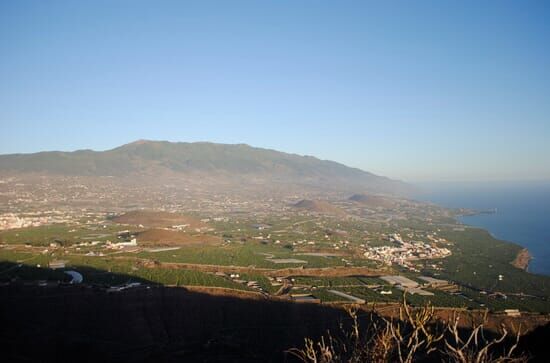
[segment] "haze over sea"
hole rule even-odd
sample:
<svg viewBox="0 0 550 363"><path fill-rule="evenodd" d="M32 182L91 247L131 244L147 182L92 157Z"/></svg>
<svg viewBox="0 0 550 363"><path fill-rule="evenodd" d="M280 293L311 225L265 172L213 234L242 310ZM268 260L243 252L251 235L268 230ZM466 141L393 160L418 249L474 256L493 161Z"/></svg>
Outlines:
<svg viewBox="0 0 550 363"><path fill-rule="evenodd" d="M496 213L460 217L459 219L462 223L487 229L495 238L510 241L527 248L533 257L528 268L528 272L550 275L550 182L485 182L483 183L425 183L418 185L424 190L418 194L417 198L451 208L470 208L478 210L486 210L496 208Z"/></svg>

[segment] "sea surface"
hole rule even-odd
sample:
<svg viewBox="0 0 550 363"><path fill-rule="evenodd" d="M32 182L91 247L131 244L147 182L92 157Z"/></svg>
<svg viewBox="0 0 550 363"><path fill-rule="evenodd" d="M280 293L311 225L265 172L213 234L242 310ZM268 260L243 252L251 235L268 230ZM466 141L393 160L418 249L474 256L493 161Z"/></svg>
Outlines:
<svg viewBox="0 0 550 363"><path fill-rule="evenodd" d="M519 183L503 182L493 183L485 182L483 183L425 183L416 185L422 190L415 197L420 200L429 201L445 207L454 208L470 208L478 210L497 209L495 214L480 214L473 216L466 216L458 218L462 223L487 229L495 238L510 241L527 248L533 258L529 264L528 271L534 273L550 275L550 182L523 182Z"/></svg>

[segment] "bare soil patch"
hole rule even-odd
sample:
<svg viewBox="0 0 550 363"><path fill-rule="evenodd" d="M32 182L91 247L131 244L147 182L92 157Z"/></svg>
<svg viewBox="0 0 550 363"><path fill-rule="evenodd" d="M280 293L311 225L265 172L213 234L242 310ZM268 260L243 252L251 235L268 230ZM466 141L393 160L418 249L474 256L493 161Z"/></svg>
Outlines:
<svg viewBox="0 0 550 363"><path fill-rule="evenodd" d="M132 211L113 218L113 221L120 224L139 225L150 228L166 228L174 226L188 225L187 229L205 228L207 225L196 218L175 213L160 211Z"/></svg>

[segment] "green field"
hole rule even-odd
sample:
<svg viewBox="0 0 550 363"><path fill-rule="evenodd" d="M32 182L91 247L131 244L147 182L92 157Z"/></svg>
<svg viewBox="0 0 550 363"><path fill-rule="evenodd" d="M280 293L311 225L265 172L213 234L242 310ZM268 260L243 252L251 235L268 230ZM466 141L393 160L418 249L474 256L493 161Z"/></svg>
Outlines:
<svg viewBox="0 0 550 363"><path fill-rule="evenodd" d="M7 244L26 244L34 246L49 246L52 242L64 246L70 246L77 243L96 241L104 242L108 240L115 241L117 240L116 232L126 229L118 225L106 224L105 227L101 226L71 226L63 224L48 225L3 231L0 231L0 242Z"/></svg>
<svg viewBox="0 0 550 363"><path fill-rule="evenodd" d="M276 269L280 268L305 266L310 267L344 266L344 264L339 258L331 258L312 256L297 255L280 245L264 245L254 241L242 244L238 243L224 246L187 246L178 250L158 252L142 252L136 255L138 257L156 260L162 262L170 262L213 265L228 266L238 266ZM267 259L268 255L273 255L274 258L281 259L293 258L306 261L306 264L296 263L277 263L271 262Z"/></svg>
<svg viewBox="0 0 550 363"><path fill-rule="evenodd" d="M133 281L175 286L214 286L245 290L254 290L228 278L194 270L144 267L144 263L182 263L223 267L235 266L262 269L309 268L355 266L377 267L380 263L362 258L361 244L368 242L369 246L393 244L386 237L393 232L414 236L414 240L427 241L427 236L434 233L450 242L451 256L437 260L416 260L414 265L424 274L451 281L461 287L461 295L431 289L435 296L408 295L409 302L418 306L429 302L437 306L501 309L516 308L526 311L550 312L550 277L526 273L510 264L522 247L492 238L485 230L467 227L464 231L457 231L448 226L449 218L433 219L428 222L420 218L400 219L387 224L381 224L351 221L339 221L329 218L310 219L303 216L284 219L275 216L263 218L260 222L270 226L262 231L253 226L260 221L248 219L212 222L216 235L227 241L220 245L182 245L179 249L156 252L128 252L106 249L103 244L92 246L81 244L93 241L117 241L117 233L127 227L108 223L100 225L54 225L5 231L0 232L0 242L5 245L0 248L0 281L21 280L39 280L66 281L67 277L62 271L48 269L49 262L56 260L66 261L66 269L76 269L84 275L85 282L108 285L115 285ZM375 277L312 277L294 276L294 292L312 293L326 302L343 300L328 291L332 288L362 298L369 302L399 302L403 293ZM240 280L257 281L264 291L273 294L279 290L261 271L241 275ZM421 283L418 273L394 265L394 272ZM366 285L381 285L385 290L392 289L393 295L382 295ZM273 263L274 259L299 259L307 263ZM339 253L339 256L311 256L306 253L328 253ZM104 256L85 256L89 251ZM50 248L51 242L61 247Z"/></svg>

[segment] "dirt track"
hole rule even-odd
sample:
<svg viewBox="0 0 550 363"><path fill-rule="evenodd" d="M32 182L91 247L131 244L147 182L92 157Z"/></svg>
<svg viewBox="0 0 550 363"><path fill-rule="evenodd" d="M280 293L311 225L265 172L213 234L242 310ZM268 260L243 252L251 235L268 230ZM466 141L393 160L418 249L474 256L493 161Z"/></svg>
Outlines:
<svg viewBox="0 0 550 363"><path fill-rule="evenodd" d="M249 273L261 273L267 276L274 277L305 276L334 277L361 276L378 276L390 272L385 270L374 270L369 268L359 267L339 267L317 268L297 268L275 269L236 266L211 265L182 263L154 263L148 260L145 264L146 267L155 268L178 269L184 269L195 270L205 272L226 272Z"/></svg>

